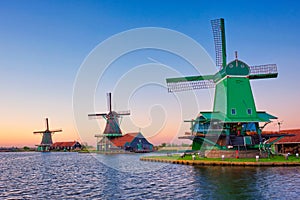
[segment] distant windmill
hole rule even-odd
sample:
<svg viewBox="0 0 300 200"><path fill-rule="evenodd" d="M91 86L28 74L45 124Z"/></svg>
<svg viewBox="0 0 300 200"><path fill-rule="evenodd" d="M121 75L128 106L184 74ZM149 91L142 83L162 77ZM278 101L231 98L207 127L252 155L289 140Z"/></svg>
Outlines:
<svg viewBox="0 0 300 200"><path fill-rule="evenodd" d="M277 124L278 126L278 132L282 131L281 130L281 125L283 124L283 120L281 121L277 120L276 126Z"/></svg>
<svg viewBox="0 0 300 200"><path fill-rule="evenodd" d="M49 127L48 118L46 118L46 130L42 131L35 131L32 133L37 134L42 134L42 140L40 144L39 146L38 144L38 151L49 151L49 147L53 144L52 138L52 134L54 134L56 132L62 132L62 130L60 129L53 130L49 130Z"/></svg>
<svg viewBox="0 0 300 200"><path fill-rule="evenodd" d="M112 111L111 93L107 93L107 99L108 109L108 113L104 113L88 114L89 117L103 117L106 121L106 125L105 129L103 133L106 137L115 137L122 136L122 132L120 128L119 118L122 116L126 115L130 115L130 111L124 111L118 112Z"/></svg>

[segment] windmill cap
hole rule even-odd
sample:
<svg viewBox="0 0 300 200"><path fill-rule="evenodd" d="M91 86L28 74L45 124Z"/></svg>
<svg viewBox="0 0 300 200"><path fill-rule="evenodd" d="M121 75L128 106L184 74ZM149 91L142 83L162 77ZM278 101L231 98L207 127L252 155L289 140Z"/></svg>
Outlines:
<svg viewBox="0 0 300 200"><path fill-rule="evenodd" d="M235 60L231 62L226 65L225 70L226 75L230 75L243 76L248 76L250 73L250 68L247 64L242 61L238 60Z"/></svg>

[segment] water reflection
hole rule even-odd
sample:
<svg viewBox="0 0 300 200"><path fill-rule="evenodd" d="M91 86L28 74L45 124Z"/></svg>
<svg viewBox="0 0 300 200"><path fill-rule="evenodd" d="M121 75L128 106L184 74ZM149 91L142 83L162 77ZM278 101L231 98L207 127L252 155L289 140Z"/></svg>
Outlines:
<svg viewBox="0 0 300 200"><path fill-rule="evenodd" d="M145 156L145 154L114 154L110 155L100 154L90 154L92 155L100 162L107 166L107 167L112 168L118 171L124 172L135 173L140 173L151 172L159 170L159 169L171 164L166 163L148 162L142 162L140 161L140 157ZM147 156L156 155L158 154L152 154L148 153L150 154L146 154Z"/></svg>
<svg viewBox="0 0 300 200"><path fill-rule="evenodd" d="M194 167L196 182L201 183L200 187L195 189L196 191L205 194L207 198L218 199L232 199L233 197L239 199L289 199L298 198L297 194L300 190L299 183L300 185L299 167L237 167L239 166L229 167L212 166L210 167ZM205 193L205 190L211 191L209 193Z"/></svg>

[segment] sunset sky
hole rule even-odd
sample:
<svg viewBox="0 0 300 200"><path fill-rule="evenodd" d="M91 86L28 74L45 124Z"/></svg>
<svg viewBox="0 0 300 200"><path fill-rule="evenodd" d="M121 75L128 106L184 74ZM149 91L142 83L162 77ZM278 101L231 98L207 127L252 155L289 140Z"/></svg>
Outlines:
<svg viewBox="0 0 300 200"><path fill-rule="evenodd" d="M173 73L164 73L165 67L156 66L160 63L185 75L197 75L192 65L181 58L165 51L150 49L133 51L113 61L102 77L99 77L94 94L94 110L87 111L82 118L85 128L78 128L74 113L74 101L73 93L76 89L76 79L85 63L102 42L119 33L136 28L151 27L165 28L182 33L200 44L214 62L215 52L210 20L223 17L225 24L228 62L234 59L234 51L238 51L239 58L250 65L276 63L279 73L278 79L255 80L251 82L257 109L266 111L276 116L283 122L282 129L300 128L299 108L300 96L300 66L299 62L300 46L300 1L237 1L167 1L151 0L147 1L133 0L128 1L54 0L18 0L1 0L0 5L0 89L1 93L0 106L0 146L33 146L40 143L41 136L32 134L33 131L45 129L45 117L49 118L50 128L56 129L60 128L64 131L54 135L53 140L58 141L78 140L95 145L94 135L104 130L104 119L89 120L86 114L107 111L106 92L113 91L113 108L118 111L131 110L131 116L122 118L121 126L124 132L135 132L141 130L154 144L189 141L177 141L177 137L189 129L189 124L183 125L183 119L193 119L201 110L208 111L212 109L212 99L213 91L196 91L196 100L192 100L181 108L174 95L167 92L165 86L157 84ZM140 87L126 93L124 88L136 80ZM152 84L143 84L144 77L160 79ZM181 98L189 99L191 94L180 93ZM267 128L277 130L276 123L272 123ZM115 48L121 48L129 44L119 43ZM175 41L176 46L184 46L184 44ZM204 69L206 66L195 66ZM197 107L194 101L198 101Z"/></svg>

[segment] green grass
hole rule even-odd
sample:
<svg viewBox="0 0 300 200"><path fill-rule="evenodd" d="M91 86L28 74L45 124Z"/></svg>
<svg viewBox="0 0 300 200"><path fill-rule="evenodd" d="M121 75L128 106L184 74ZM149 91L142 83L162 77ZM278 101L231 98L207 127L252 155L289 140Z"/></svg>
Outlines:
<svg viewBox="0 0 300 200"><path fill-rule="evenodd" d="M97 150L87 149L83 149L76 152L81 153L97 153L98 151Z"/></svg>
<svg viewBox="0 0 300 200"><path fill-rule="evenodd" d="M296 158L295 156L289 156L288 160L286 160L284 156L277 155L269 158L261 158L260 157L259 162L299 162L300 164L300 158ZM145 158L152 158L168 160L192 160L192 155L187 155L183 158L177 155L174 155L170 156L148 156ZM237 162L256 162L256 159L254 158L238 158L240 159L232 158L225 158L224 161ZM195 160L204 161L222 161L222 159L220 158L205 158L197 156L196 155Z"/></svg>

